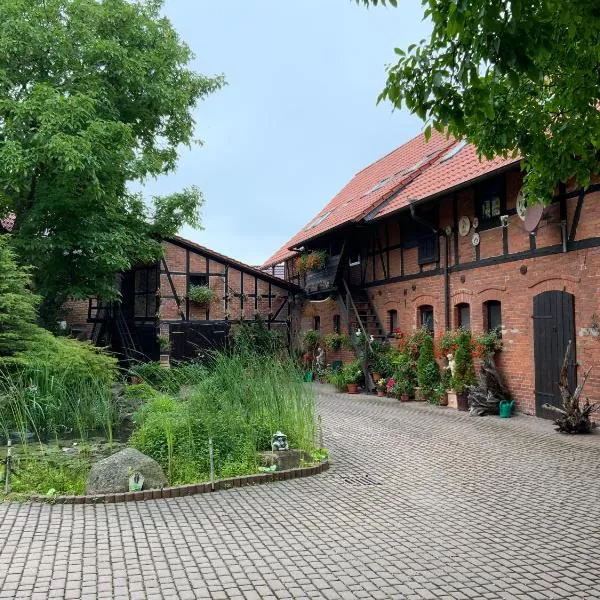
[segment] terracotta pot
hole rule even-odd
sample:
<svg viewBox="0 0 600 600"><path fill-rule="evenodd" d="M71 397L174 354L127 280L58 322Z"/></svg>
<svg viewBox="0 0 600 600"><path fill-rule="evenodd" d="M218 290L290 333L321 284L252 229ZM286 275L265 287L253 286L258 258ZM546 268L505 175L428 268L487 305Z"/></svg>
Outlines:
<svg viewBox="0 0 600 600"><path fill-rule="evenodd" d="M440 398L439 402L439 406L446 407L448 404L448 398L447 393L444 393Z"/></svg>
<svg viewBox="0 0 600 600"><path fill-rule="evenodd" d="M373 372L372 375L373 382L375 382L375 383L380 380L382 376L381 375L379 372Z"/></svg>
<svg viewBox="0 0 600 600"><path fill-rule="evenodd" d="M349 383L348 385L347 383L347 389L349 394L357 394L358 392L358 384L353 384Z"/></svg>
<svg viewBox="0 0 600 600"><path fill-rule="evenodd" d="M139 384L141 383L141 379L139 377L135 376L131 376L130 379L130 383L133 385Z"/></svg>
<svg viewBox="0 0 600 600"><path fill-rule="evenodd" d="M409 400L409 396L406 394L401 394L399 400L402 402L408 402Z"/></svg>
<svg viewBox="0 0 600 600"><path fill-rule="evenodd" d="M379 390L378 388L377 392L377 396L380 397L385 397L385 391L383 390Z"/></svg>
<svg viewBox="0 0 600 600"><path fill-rule="evenodd" d="M427 401L423 391L420 387L416 387L415 390L415 400L421 402Z"/></svg>

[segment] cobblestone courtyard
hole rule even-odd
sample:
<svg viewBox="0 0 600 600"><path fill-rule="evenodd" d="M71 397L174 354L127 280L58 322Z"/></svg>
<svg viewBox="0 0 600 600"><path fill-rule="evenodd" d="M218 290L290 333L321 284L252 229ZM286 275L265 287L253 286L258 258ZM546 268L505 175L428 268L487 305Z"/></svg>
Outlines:
<svg viewBox="0 0 600 600"><path fill-rule="evenodd" d="M392 400L331 394L320 387L319 407L325 424L325 444L332 452L332 468L326 475L187 498L101 506L0 505L0 598L256 598L419 598L600 598L600 435L568 437L555 434L549 422L523 416L509 420L470 417L463 413L413 403L401 404Z"/></svg>

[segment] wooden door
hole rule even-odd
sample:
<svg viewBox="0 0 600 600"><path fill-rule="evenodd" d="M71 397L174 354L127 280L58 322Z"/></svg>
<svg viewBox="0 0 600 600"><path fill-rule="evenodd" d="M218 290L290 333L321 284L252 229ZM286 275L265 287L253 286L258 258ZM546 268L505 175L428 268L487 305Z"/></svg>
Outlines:
<svg viewBox="0 0 600 600"><path fill-rule="evenodd" d="M536 415L545 418L556 418L556 414L541 407L546 403L557 406L561 405L560 392L558 383L565 352L568 342L572 341L571 355L569 361L568 379L570 388L574 389L576 382L576 366L574 310L574 296L562 291L548 291L535 296L533 300L535 387Z"/></svg>

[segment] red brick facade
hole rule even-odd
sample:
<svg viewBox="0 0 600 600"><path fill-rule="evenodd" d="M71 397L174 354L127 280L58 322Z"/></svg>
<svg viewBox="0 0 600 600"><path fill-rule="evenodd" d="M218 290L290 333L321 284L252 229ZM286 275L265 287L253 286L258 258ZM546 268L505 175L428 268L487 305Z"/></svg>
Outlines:
<svg viewBox="0 0 600 600"><path fill-rule="evenodd" d="M580 203L578 192L565 189L546 210L534 236L528 233L516 211L516 198L522 182L519 170L510 170L499 177L506 193L501 213L509 215L507 227L501 227L499 219L489 228L471 229L465 237L458 234L458 218L467 216L471 223L476 216L477 190L472 186L432 201L438 208L439 220L434 224L438 229L439 255L437 260L419 266L417 247L404 248L402 239L403 223L412 222L408 211L390 215L346 232L347 239L362 247L361 265L353 267L344 266L343 276L352 284L366 291L383 327L388 329L389 311L397 311L398 327L407 333L419 326L419 309L423 306L433 306L435 335L440 334L446 329L446 309L451 329L459 325L457 304L468 304L470 313L470 328L475 334L485 329L486 301L501 302L502 335L504 347L497 360L520 410L535 415L535 366L533 326L533 299L540 293L554 290L567 292L574 297L574 325L578 378L589 366L593 369L585 390L586 395L598 402L600 397L600 191L589 191ZM314 315L319 315L323 336L333 331L333 314L344 314L344 306L338 300L338 305L311 303L308 312L305 306L300 328L304 330L313 326ZM447 308L445 269L447 244L449 248L448 261L448 286L449 304ZM286 262L288 277L293 277L293 259ZM480 235L479 246L472 244L475 231ZM453 230L447 241L444 231L448 226ZM336 354L327 358L347 358Z"/></svg>

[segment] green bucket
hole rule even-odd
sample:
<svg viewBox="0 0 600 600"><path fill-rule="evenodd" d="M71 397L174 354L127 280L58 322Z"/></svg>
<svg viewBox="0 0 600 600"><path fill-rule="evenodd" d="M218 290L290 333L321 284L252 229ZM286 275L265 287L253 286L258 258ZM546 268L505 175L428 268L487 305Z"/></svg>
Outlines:
<svg viewBox="0 0 600 600"><path fill-rule="evenodd" d="M512 412L514 407L514 401L501 400L499 404L499 414L501 418L509 418L512 416Z"/></svg>
<svg viewBox="0 0 600 600"><path fill-rule="evenodd" d="M304 380L307 382L313 382L314 376L313 372L311 371L306 371L304 375Z"/></svg>

